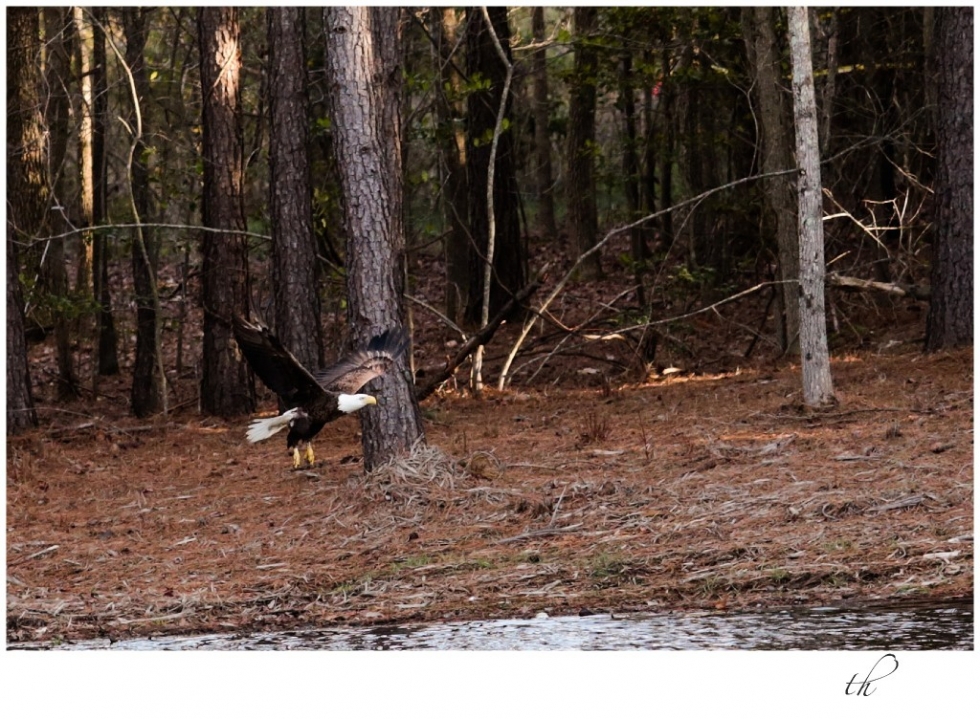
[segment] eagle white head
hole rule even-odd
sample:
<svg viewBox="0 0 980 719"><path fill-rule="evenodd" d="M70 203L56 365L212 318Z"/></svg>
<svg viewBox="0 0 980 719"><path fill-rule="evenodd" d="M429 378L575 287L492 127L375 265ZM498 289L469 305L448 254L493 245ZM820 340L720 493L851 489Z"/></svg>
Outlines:
<svg viewBox="0 0 980 719"><path fill-rule="evenodd" d="M359 410L368 405L376 405L377 401L375 397L367 394L340 394L338 397L338 409L345 413L350 413Z"/></svg>

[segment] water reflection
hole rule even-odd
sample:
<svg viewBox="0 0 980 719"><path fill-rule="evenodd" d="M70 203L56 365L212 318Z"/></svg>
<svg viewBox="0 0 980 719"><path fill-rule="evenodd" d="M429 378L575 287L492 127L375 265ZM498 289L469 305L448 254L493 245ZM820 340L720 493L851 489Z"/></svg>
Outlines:
<svg viewBox="0 0 980 719"><path fill-rule="evenodd" d="M292 631L246 635L213 635L126 640L111 644L106 640L52 646L44 644L11 644L8 648L171 650L199 649L306 650L687 650L721 649L830 650L924 650L947 649L970 650L974 649L973 604L959 603L917 608L815 609L792 609L752 613L681 613L575 617L541 617L533 619L456 622L436 624Z"/></svg>

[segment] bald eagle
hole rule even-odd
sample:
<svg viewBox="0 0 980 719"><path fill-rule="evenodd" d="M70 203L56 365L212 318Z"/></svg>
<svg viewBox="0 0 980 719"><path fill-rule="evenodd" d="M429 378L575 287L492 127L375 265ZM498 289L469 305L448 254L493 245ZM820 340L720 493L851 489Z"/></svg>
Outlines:
<svg viewBox="0 0 980 719"><path fill-rule="evenodd" d="M311 466L315 460L311 442L325 424L377 401L372 395L356 393L369 381L386 373L407 346L408 338L403 329L389 330L373 338L366 347L349 354L327 369L312 373L302 366L267 327L251 323L236 316L233 323L234 336L249 365L267 387L278 395L281 407L287 407L286 411L276 417L254 420L245 435L250 444L266 439L288 427L287 446L293 453L293 467L299 469L303 456ZM305 454L300 453L300 443L306 443Z"/></svg>

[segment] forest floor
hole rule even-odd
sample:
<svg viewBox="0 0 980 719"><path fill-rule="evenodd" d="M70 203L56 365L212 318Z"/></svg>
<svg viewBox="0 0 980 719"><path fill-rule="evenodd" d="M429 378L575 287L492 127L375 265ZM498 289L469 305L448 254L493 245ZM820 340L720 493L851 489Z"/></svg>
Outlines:
<svg viewBox="0 0 980 719"><path fill-rule="evenodd" d="M269 630L293 628L596 613L938 601L973 594L973 350L921 355L922 307L891 305L874 330L861 329L849 307L840 312L866 340L835 346L832 369L839 406L817 412L802 408L799 365L760 350L746 360L745 305L664 331L655 366L635 362L637 342L585 340L578 350L556 352L557 342L531 339L512 388L475 398L449 384L422 404L427 446L410 459L366 475L362 469L358 419L348 416L326 427L315 442L317 465L294 472L282 436L252 447L243 440L247 418L227 422L197 414L193 401L182 401L170 415L142 421L126 415L126 376L104 379L99 396L61 404L54 398L51 338L30 348L42 426L6 441L7 642ZM416 361L428 357L433 368L452 350L444 331L420 321L415 325ZM518 329L504 326L491 349L488 374L496 370ZM567 311L603 303L573 286L563 300ZM193 374L174 382L177 392L193 398ZM273 412L274 401L264 393L261 408Z"/></svg>

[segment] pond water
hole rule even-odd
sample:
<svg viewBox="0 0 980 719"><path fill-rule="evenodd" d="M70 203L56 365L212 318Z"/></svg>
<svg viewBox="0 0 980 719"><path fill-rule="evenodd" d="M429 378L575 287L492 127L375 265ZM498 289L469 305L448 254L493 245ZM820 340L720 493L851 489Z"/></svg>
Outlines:
<svg viewBox="0 0 980 719"><path fill-rule="evenodd" d="M388 626L296 630L271 633L210 635L133 639L115 642L100 640L55 644L47 643L8 644L8 649L219 650L686 650L723 649L752 650L970 650L974 649L973 604L964 602L914 607L896 607L783 609L750 613L687 612L683 613L550 617L543 614L533 619L495 620Z"/></svg>

